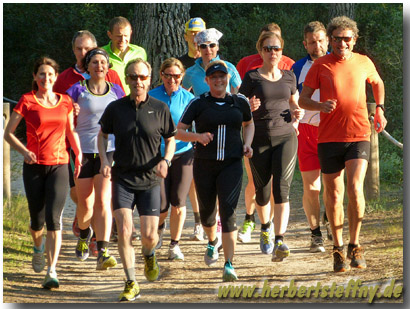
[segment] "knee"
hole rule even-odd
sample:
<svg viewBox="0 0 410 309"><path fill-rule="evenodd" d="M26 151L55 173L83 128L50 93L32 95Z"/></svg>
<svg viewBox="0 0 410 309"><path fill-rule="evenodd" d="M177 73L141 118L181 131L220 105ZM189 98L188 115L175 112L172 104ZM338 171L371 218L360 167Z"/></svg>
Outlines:
<svg viewBox="0 0 410 309"><path fill-rule="evenodd" d="M349 199L359 199L364 196L363 189L363 184L351 184L347 186L347 192Z"/></svg>

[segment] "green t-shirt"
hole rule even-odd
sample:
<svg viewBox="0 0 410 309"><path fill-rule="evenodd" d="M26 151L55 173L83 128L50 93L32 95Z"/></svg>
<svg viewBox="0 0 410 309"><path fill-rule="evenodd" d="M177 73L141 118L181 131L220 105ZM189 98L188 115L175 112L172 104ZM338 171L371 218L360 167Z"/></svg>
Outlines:
<svg viewBox="0 0 410 309"><path fill-rule="evenodd" d="M141 47L133 44L129 44L129 50L125 55L124 59L122 59L112 51L111 46L111 40L108 44L102 47L109 55L110 59L110 63L112 63L112 69L116 71L120 78L126 95L130 95L130 90L128 86L125 81L125 73L124 71L127 63L133 59L140 58L146 61L147 57L146 51Z"/></svg>

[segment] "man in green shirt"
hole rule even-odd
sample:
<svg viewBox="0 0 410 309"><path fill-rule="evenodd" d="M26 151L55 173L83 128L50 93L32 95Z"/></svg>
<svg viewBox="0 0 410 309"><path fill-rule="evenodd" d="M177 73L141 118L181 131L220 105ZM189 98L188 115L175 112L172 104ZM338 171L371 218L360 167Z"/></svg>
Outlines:
<svg viewBox="0 0 410 309"><path fill-rule="evenodd" d="M129 86L125 82L125 75L124 70L127 63L131 60L138 58L140 58L146 61L147 59L146 51L141 47L130 43L132 28L130 22L126 18L119 16L112 19L109 24L109 29L107 34L111 41L106 45L101 48L105 49L108 53L110 58L110 63L112 63L112 69L116 71L120 77L126 95L129 95L130 91Z"/></svg>

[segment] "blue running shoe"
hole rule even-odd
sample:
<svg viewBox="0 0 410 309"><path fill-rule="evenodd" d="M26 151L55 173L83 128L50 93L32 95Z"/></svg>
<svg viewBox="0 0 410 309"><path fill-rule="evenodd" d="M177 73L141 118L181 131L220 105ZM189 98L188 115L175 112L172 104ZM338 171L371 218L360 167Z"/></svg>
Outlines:
<svg viewBox="0 0 410 309"><path fill-rule="evenodd" d="M271 254L273 250L273 244L270 233L270 231L268 228L267 230L261 229L260 240L260 248L262 253L267 254Z"/></svg>
<svg viewBox="0 0 410 309"><path fill-rule="evenodd" d="M228 258L228 261L225 263L223 275L223 281L226 282L232 282L237 280L238 278L232 265L232 264Z"/></svg>
<svg viewBox="0 0 410 309"><path fill-rule="evenodd" d="M206 264L206 265L210 266L216 263L219 257L219 254L218 249L221 245L220 241L218 240L217 244L214 246L213 246L208 243L206 251L204 256L204 260Z"/></svg>
<svg viewBox="0 0 410 309"><path fill-rule="evenodd" d="M277 262L283 261L283 259L289 256L290 252L288 246L281 241L277 241L275 244L273 251L272 257L272 261Z"/></svg>

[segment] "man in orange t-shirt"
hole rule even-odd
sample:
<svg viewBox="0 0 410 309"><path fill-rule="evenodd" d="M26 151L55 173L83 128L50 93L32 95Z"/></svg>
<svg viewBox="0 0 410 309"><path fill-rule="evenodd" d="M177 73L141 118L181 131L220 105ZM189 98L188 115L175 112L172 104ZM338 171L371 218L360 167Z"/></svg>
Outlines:
<svg viewBox="0 0 410 309"><path fill-rule="evenodd" d="M370 128L366 103L366 93L365 82L371 84L377 106L374 121L375 130L379 133L385 128L387 122L384 116L384 84L371 60L367 57L352 51L358 37L358 31L356 22L345 16L333 18L327 28L327 32L332 48L332 53L317 59L308 72L299 101L301 107L308 110L317 110L321 111L318 135L318 153L323 177L324 191L324 200L327 214L332 230L334 245L333 250L334 272L343 272L349 270L350 266L356 268L365 268L364 249L359 243L359 236L365 208L365 201L363 191L363 184L367 168L370 150ZM344 217L343 204L344 186L344 173L345 169L347 178L348 210L349 232L350 238L346 257L351 260L349 267L344 254L342 237ZM320 102L310 99L315 89L320 89Z"/></svg>
<svg viewBox="0 0 410 309"><path fill-rule="evenodd" d="M250 242L251 238L251 234L255 227L255 219L254 215L255 209L255 188L249 163L249 159L245 157L244 159L246 172L248 176L248 183L245 190L245 198L246 214L245 219L238 233L238 241L245 243ZM242 58L237 64L236 68L242 80L248 71L262 67L263 63L263 60L259 53ZM286 56L282 55L281 59L278 64L278 68L281 70L290 70L295 61ZM276 34L281 37L281 28L275 23L271 23L266 25L261 29L260 34L261 35L266 32L271 32ZM273 218L273 206L271 206L270 222ZM270 205L274 205L273 198L273 193L272 191Z"/></svg>

